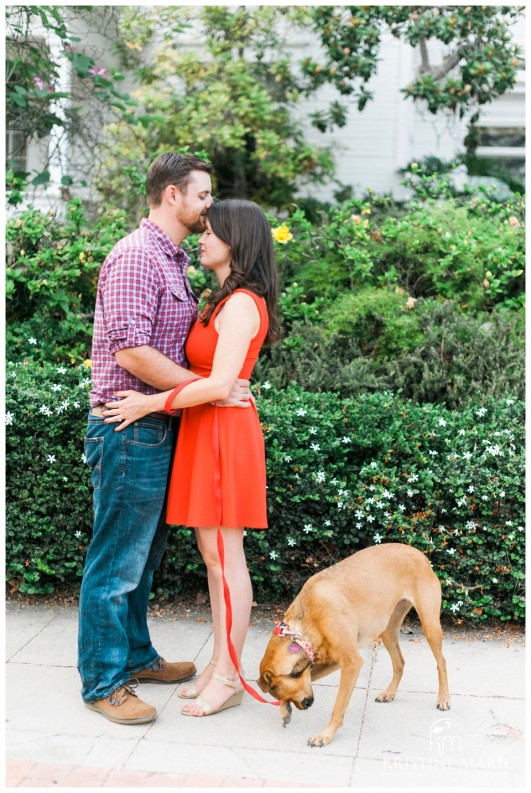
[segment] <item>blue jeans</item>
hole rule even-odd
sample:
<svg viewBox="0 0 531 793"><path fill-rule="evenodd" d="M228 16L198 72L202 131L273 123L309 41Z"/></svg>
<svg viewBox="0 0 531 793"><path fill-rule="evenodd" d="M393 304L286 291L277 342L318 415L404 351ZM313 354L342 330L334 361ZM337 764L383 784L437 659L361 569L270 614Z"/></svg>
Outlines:
<svg viewBox="0 0 531 793"><path fill-rule="evenodd" d="M116 424L107 424L90 412L85 440L85 454L92 473L94 516L93 536L87 554L80 596L79 615L78 667L82 682L82 697L86 702L103 699L137 672L154 664L160 657L152 645L147 624L147 610L154 570L159 567L166 545L168 530L165 520L165 496L177 432L177 419L147 416L116 433Z"/></svg>

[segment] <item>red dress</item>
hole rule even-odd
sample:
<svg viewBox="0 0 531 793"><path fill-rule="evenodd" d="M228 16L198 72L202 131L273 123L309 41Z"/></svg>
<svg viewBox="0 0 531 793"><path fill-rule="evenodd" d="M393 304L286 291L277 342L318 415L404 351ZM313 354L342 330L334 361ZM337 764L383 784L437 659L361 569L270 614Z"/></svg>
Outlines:
<svg viewBox="0 0 531 793"><path fill-rule="evenodd" d="M208 403L183 409L169 489L166 520L170 524L197 527L267 528L265 446L259 419L254 403L250 408L217 407ZM204 377L210 376L218 335L215 326L215 317L230 295L216 307L207 326L197 321L189 333L185 348L191 371ZM269 322L267 308L264 299L245 289L236 289L253 297L260 314L260 325L257 335L252 339L239 377L249 380L266 335Z"/></svg>

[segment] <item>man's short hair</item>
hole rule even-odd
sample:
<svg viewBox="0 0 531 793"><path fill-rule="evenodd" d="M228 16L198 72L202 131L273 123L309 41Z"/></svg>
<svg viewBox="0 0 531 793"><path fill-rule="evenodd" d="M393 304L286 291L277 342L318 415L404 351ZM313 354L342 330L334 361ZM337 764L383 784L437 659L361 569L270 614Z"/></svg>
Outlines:
<svg viewBox="0 0 531 793"><path fill-rule="evenodd" d="M209 163L193 155L170 152L158 156L152 163L148 171L146 182L146 194L149 207L155 208L161 205L162 194L166 187L171 184L175 185L184 193L190 180L190 173L197 170L212 174L213 166Z"/></svg>

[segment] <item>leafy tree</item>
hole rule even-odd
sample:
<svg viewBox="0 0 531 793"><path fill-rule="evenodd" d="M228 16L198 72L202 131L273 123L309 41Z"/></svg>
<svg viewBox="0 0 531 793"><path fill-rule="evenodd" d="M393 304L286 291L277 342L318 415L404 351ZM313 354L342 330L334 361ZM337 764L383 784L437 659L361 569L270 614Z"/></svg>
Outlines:
<svg viewBox="0 0 531 793"><path fill-rule="evenodd" d="M353 98L361 111L373 96L366 84L376 72L382 36L386 32L419 49L421 62L419 73L402 91L406 98L424 102L431 113L447 112L469 120L472 124L477 121L479 108L514 86L519 59L519 48L512 42L509 27L522 12L522 6L462 6L316 6L311 11L312 23L324 49L324 62L308 56L302 64L312 90L326 83L332 83L341 95ZM314 114L314 124L323 131L334 125L342 126L346 123L347 107L336 100L327 110ZM430 42L438 42L446 49L441 63L433 63L429 53ZM469 134L467 142L470 151L478 144L475 136Z"/></svg>
<svg viewBox="0 0 531 793"><path fill-rule="evenodd" d="M282 207L291 201L300 182L317 182L332 174L333 166L331 153L305 143L302 122L295 119L293 112L305 89L284 52L284 37L289 30L290 10L270 7L238 7L166 8L161 21L160 9L145 8L126 10L122 16L123 51L129 65L137 61L137 72L141 85L135 96L143 110L136 112L137 126L118 122L107 131L119 145L103 162L100 188L104 195L122 194L125 203L134 200L124 190L123 169L139 183L138 174L144 172L154 152L187 147L205 152L215 166L218 195L248 197L271 206ZM182 34L192 27L203 45L191 48ZM148 62L142 51L148 45L156 47ZM163 30L163 43L156 44L154 35Z"/></svg>
<svg viewBox="0 0 531 793"><path fill-rule="evenodd" d="M47 138L53 131L56 150L60 147L61 140L67 136L71 143L78 141L85 150L92 151L99 138L99 125L114 111L128 118L130 106L135 103L128 95L117 90L116 84L125 78L117 69L105 68L104 63L95 60L96 52L88 53L86 43L71 32L70 12L59 6L8 6L6 10L6 127L20 133L23 140ZM113 8L99 9L97 16L91 7L82 6L74 11L77 17L86 15L97 24L96 28L100 33L117 17ZM64 64L63 59L71 63L73 77L67 90L61 90L61 70ZM34 185L45 184L50 180L48 165L32 179ZM63 185L73 182L64 163ZM51 45L51 41L59 42L61 55ZM52 150L49 160L57 154Z"/></svg>

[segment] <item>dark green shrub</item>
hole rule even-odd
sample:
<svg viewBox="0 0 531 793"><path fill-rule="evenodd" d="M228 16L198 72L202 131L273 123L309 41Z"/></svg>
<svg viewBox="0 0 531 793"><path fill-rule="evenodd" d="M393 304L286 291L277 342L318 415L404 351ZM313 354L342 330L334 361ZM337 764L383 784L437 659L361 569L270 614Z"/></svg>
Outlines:
<svg viewBox="0 0 531 793"><path fill-rule="evenodd" d="M124 213L116 211L105 214L93 224L87 220L79 198L68 203L65 221L58 221L53 214L44 214L38 210L28 209L8 221L6 233L8 248L6 275L7 348L10 360L23 360L28 354L29 339L34 339L32 354L43 361L62 360L80 361L89 357L92 332L92 321L99 270L104 258L115 243L128 232Z"/></svg>
<svg viewBox="0 0 531 793"><path fill-rule="evenodd" d="M512 398L477 400L458 412L432 405L419 406L386 392L346 400L333 393L310 394L295 386L279 392L265 383L256 391L267 447L269 531L247 531L247 555L257 597L270 599L292 596L312 573L368 545L388 541L410 542L427 554L443 584L445 610L458 616L521 620L523 613L524 508L523 503L523 403ZM77 585L93 521L89 473L82 456L87 407L88 369L21 362L7 365L6 426L7 456L6 507L6 547L7 577L10 587L31 594L48 593L60 584ZM205 574L191 530L174 527L161 571L157 574L154 586L156 596L172 598L180 592L206 588Z"/></svg>
<svg viewBox="0 0 531 793"><path fill-rule="evenodd" d="M408 309L404 296L399 296L398 307L382 291L382 299L374 301L378 311L368 301L360 301L358 314L356 297L346 296L321 314L330 320L330 325L298 321L293 324L291 331L279 344L263 353L256 366L256 375L261 380L269 380L275 387L284 388L294 381L308 391L337 391L345 397L389 389L401 392L402 396L421 402L445 403L450 408L459 409L479 395L500 398L508 392L524 398L524 318L522 312L471 314L460 309L454 302L434 300L417 301L414 308ZM346 309L353 306L351 315Z"/></svg>

